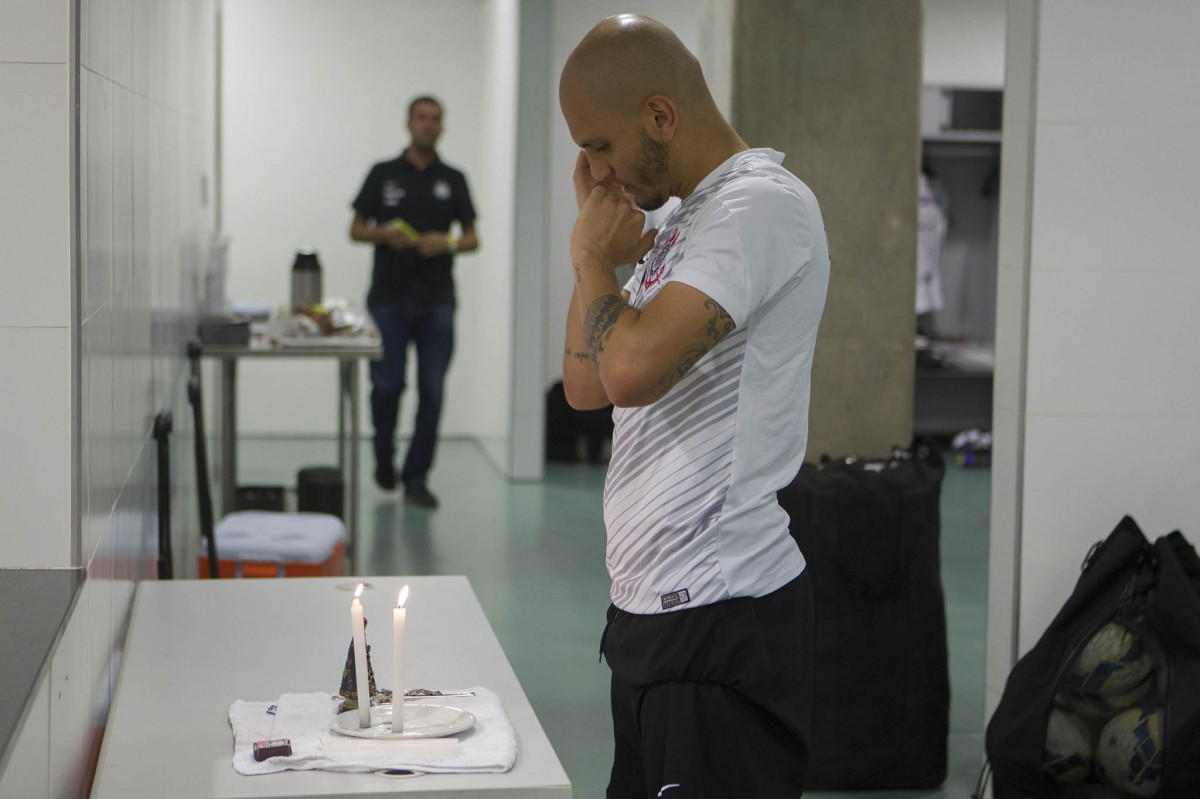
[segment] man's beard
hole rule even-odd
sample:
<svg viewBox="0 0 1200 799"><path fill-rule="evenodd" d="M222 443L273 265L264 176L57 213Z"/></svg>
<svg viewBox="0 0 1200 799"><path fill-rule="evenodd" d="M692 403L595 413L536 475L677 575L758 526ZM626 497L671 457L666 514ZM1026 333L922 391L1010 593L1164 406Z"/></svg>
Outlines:
<svg viewBox="0 0 1200 799"><path fill-rule="evenodd" d="M634 175L637 185L649 187L659 183L666 176L668 169L667 159L668 155L666 146L652 137L643 129L639 129L640 150L638 158L634 165ZM653 211L663 206L669 198L664 194L654 194L649 197L637 199L636 204L642 210Z"/></svg>

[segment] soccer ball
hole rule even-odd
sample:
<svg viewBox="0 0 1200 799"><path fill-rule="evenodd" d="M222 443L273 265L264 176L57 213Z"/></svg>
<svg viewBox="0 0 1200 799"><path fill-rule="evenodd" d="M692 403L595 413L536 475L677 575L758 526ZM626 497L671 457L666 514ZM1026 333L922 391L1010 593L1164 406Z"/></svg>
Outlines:
<svg viewBox="0 0 1200 799"><path fill-rule="evenodd" d="M1150 678L1154 663L1140 635L1122 623L1114 621L1107 624L1091 637L1064 676L1064 686L1085 702L1095 706L1095 712L1085 715L1102 717L1140 701L1151 686Z"/></svg>
<svg viewBox="0 0 1200 799"><path fill-rule="evenodd" d="M1047 727L1047 734L1042 764L1043 772L1054 781L1072 783L1085 781L1090 775L1093 753L1091 733L1084 721L1070 711L1054 708L1050 714Z"/></svg>
<svg viewBox="0 0 1200 799"><path fill-rule="evenodd" d="M1139 796L1152 796L1157 792L1163 771L1163 715L1159 709L1133 708L1116 716L1102 728L1095 752L1095 760L1098 773L1104 780L1117 787Z"/></svg>
<svg viewBox="0 0 1200 799"><path fill-rule="evenodd" d="M1111 718L1118 713L1139 703L1147 696L1154 685L1154 678L1148 678L1128 693L1109 695L1096 694L1081 696L1068 692L1063 695L1065 705L1081 717L1092 722L1100 722Z"/></svg>

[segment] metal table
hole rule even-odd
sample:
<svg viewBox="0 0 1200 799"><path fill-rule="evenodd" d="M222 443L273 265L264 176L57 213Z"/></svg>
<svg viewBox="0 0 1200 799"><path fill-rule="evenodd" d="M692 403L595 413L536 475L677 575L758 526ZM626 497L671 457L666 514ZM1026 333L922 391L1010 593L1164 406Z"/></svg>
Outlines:
<svg viewBox="0 0 1200 799"><path fill-rule="evenodd" d="M466 577L460 576L143 581L137 588L123 662L96 771L91 799L161 799L166 796L200 799L300 799L304 797L362 796L426 799L445 797L570 799L572 786L488 623ZM390 688L390 612L400 586L409 584L406 677L410 686L444 690L479 685L498 693L517 733L518 755L514 769L502 774L428 774L401 780L377 774L294 771L247 777L232 769L233 736L227 713L234 700L267 701L289 692L337 691L350 637L350 589L360 579L374 586L363 594L373 664L381 686Z"/></svg>
<svg viewBox="0 0 1200 799"><path fill-rule="evenodd" d="M345 509L349 551L353 555L357 550L357 509L359 474L359 361L364 358L374 360L383 357L382 345L377 336L356 338L333 338L305 343L300 342L274 345L265 337L254 337L249 344L237 346L203 345L203 355L221 360L221 395L219 411L222 515L233 512L237 486L237 366L240 358L322 358L338 360L338 466L346 486ZM347 457L346 435L347 417L349 421L349 452Z"/></svg>

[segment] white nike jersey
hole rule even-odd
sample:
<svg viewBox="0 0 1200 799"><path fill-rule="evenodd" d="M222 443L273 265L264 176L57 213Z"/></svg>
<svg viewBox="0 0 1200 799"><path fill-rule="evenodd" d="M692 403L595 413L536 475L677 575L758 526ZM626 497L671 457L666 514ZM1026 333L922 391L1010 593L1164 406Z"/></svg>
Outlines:
<svg viewBox="0 0 1200 799"><path fill-rule="evenodd" d="M614 605L630 613L649 614L706 604L737 596L764 596L799 576L806 563L788 531L788 518L774 495L796 475L805 453L812 357L830 273L827 241L817 200L807 186L781 166L783 155L772 150L749 150L733 156L707 177L662 226L654 245L627 285L632 306L642 309L666 283L677 281L696 288L718 303L733 320L737 328L703 356L663 398L648 407L615 409L613 451L606 481L604 510L607 533L607 561Z"/></svg>

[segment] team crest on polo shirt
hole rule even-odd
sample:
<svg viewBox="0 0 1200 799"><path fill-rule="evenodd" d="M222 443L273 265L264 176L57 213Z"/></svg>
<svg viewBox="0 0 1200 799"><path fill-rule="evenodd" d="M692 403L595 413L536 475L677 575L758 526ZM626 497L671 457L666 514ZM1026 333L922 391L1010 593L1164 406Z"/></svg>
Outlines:
<svg viewBox="0 0 1200 799"><path fill-rule="evenodd" d="M452 193L449 183L443 180L439 180L434 185L432 190L433 194L436 199L445 201L451 199Z"/></svg>
<svg viewBox="0 0 1200 799"><path fill-rule="evenodd" d="M679 236L679 229L677 228L672 231L663 245L654 249L643 278L643 287L648 289L658 284L664 274L666 257Z"/></svg>
<svg viewBox="0 0 1200 799"><path fill-rule="evenodd" d="M385 206L393 206L398 204L404 197L406 193L405 190L398 181L392 180L388 180L384 182L382 189L382 201Z"/></svg>

